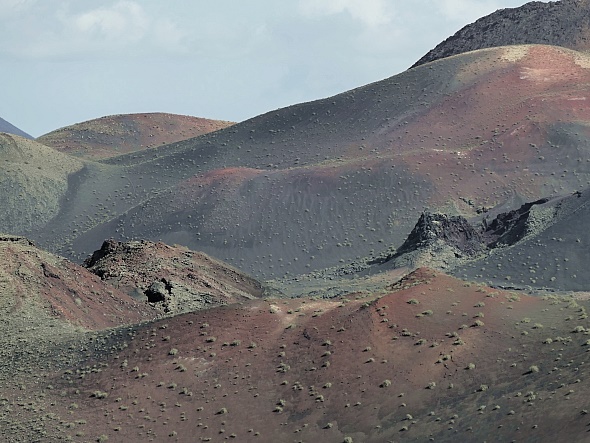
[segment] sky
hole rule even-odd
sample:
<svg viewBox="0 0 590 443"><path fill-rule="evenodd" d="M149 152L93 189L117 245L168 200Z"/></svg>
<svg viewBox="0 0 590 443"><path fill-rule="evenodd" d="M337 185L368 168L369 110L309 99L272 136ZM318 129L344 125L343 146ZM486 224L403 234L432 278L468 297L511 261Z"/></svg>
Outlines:
<svg viewBox="0 0 590 443"><path fill-rule="evenodd" d="M107 115L142 112L165 112L232 121L242 121L260 114L293 104L323 98L397 74L407 69L432 48L467 24L498 9L516 7L527 2L521 0L192 0L0 0L0 116L35 137L64 126Z"/></svg>

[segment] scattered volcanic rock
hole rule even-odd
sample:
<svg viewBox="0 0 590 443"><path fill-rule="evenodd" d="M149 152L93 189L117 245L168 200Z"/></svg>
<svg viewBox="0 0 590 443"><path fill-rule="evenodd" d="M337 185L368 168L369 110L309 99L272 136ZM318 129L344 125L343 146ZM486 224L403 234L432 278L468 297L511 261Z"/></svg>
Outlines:
<svg viewBox="0 0 590 443"><path fill-rule="evenodd" d="M231 126L233 122L206 119L188 116L164 113L140 113L108 116L68 126L51 132L36 139L38 142L54 148L62 152L82 158L93 160L99 160L192 138Z"/></svg>
<svg viewBox="0 0 590 443"><path fill-rule="evenodd" d="M226 264L199 252L192 251L184 247L166 245L161 242L155 243L147 241L118 242L113 240L108 240L84 262L87 269L105 281L139 300L147 301L166 314L175 314L244 301L262 296L263 287L259 282Z"/></svg>
<svg viewBox="0 0 590 443"><path fill-rule="evenodd" d="M501 9L466 26L434 48L411 67L415 67L439 59L467 52L481 49L511 45L534 44L541 44L559 46L580 51L590 51L590 2L586 0L562 0L547 2L535 1L527 3L521 7Z"/></svg>
<svg viewBox="0 0 590 443"><path fill-rule="evenodd" d="M191 441L286 441L365 442L404 441L475 442L493 438L499 441L585 441L587 434L587 395L590 379L583 374L588 363L589 301L557 296L533 297L473 284L427 269L419 269L377 294L353 295L335 300L298 299L253 301L189 313L99 335L92 341L100 343L103 351L88 359L74 359L60 370L44 375L37 384L27 382L27 374L19 374L18 384L0 385L2 422L15 441L63 441L78 434L83 441Z"/></svg>
<svg viewBox="0 0 590 443"><path fill-rule="evenodd" d="M29 139L30 139L34 138L28 134L10 123L4 119L0 118L0 132L8 133Z"/></svg>

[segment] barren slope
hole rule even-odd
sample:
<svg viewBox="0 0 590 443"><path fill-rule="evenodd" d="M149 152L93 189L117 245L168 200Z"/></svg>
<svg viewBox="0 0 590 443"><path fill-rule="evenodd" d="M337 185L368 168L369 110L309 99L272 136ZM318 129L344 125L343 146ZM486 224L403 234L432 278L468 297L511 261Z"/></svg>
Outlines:
<svg viewBox="0 0 590 443"><path fill-rule="evenodd" d="M54 148L62 152L86 159L97 160L184 140L225 128L234 124L233 122L206 119L188 116L164 113L144 113L140 114L128 114L108 116L79 123L56 130L36 138L38 142Z"/></svg>
<svg viewBox="0 0 590 443"><path fill-rule="evenodd" d="M511 45L534 44L542 44L558 46L583 51L590 51L590 2L586 0L563 0L547 2L533 1L517 8L501 9L466 26L431 50L416 63L412 67L450 56L480 49Z"/></svg>
<svg viewBox="0 0 590 443"><path fill-rule="evenodd" d="M258 278L302 273L379 253L389 245L400 246L424 209L471 217L492 207L512 209L529 200L580 190L590 180L588 158L590 59L580 53L550 46L525 46L484 50L441 60L335 97L274 111L215 133L160 148L110 159L95 172L78 178L69 202L55 220L34 235L47 246L82 261L103 238L162 240L187 246L227 261Z"/></svg>
<svg viewBox="0 0 590 443"><path fill-rule="evenodd" d="M86 330L94 330L151 320L156 317L156 312L144 303L136 301L122 292L102 282L99 278L80 266L37 248L26 238L0 234L0 353L5 361L29 354L40 354L36 358L50 358L51 347ZM41 341L45 346L37 349Z"/></svg>
<svg viewBox="0 0 590 443"><path fill-rule="evenodd" d="M377 296L326 301L310 299L253 301L244 304L187 314L135 328L115 331L95 339L98 355L62 365L59 373L23 390L4 386L1 430L10 429L20 440L44 432L44 441L58 441L69 436L74 441L104 440L121 441L269 441L383 442L388 441L482 441L494 436L494 441L583 441L587 430L587 328L586 302L552 296L544 300L466 283L423 268Z"/></svg>

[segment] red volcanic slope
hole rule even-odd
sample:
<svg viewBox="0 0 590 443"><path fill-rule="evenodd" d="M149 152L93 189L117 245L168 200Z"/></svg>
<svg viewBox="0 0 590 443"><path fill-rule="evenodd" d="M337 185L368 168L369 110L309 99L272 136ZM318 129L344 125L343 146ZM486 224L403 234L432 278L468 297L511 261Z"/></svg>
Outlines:
<svg viewBox="0 0 590 443"><path fill-rule="evenodd" d="M585 87L589 81L588 58L569 50L545 46L530 46L482 51L482 56L464 66L456 76L456 82L464 87L446 97L408 125L407 134L402 134L394 146L403 151L410 151L406 148L420 146L418 151L406 153L405 158L422 175L433 175L438 168L445 172L437 177L437 191L430 203L439 204L449 197L447 189L457 197L461 195L487 206L501 203L508 193L517 192L529 199L575 189L586 184L587 168L580 162L586 162L579 147L569 146L569 137L585 141L590 134L585 123L590 120L590 112ZM494 64L501 65L494 58L510 57L512 52L517 61L499 69L490 69Z"/></svg>
<svg viewBox="0 0 590 443"><path fill-rule="evenodd" d="M108 116L76 124L62 128L39 137L37 141L66 153L93 160L98 160L184 140L222 129L235 124L231 122L207 119L181 115L162 113L142 113L140 114L128 114Z"/></svg>
<svg viewBox="0 0 590 443"><path fill-rule="evenodd" d="M36 248L31 242L21 237L3 235L0 239L0 274L2 278L2 316L11 316L29 318L30 324L42 327L53 319L57 319L69 324L87 329L96 330L150 320L156 317L155 311L144 303L135 300L128 295L103 282L84 268L59 257ZM12 335L17 331L7 330L2 333Z"/></svg>
<svg viewBox="0 0 590 443"><path fill-rule="evenodd" d="M160 441L170 438L174 441L274 441L379 442L396 440L481 441L492 435L503 441L514 439L583 441L588 422L580 412L587 407L585 331L588 326L584 303L552 296L545 300L465 283L427 269L419 269L380 296L326 300L262 300L178 316L111 335L111 348L118 348L117 352L71 368L50 383L66 393L69 402L57 402L54 410L56 421L74 423L69 427L46 423L47 434L63 437L81 432L85 438L109 437L109 441ZM11 405L20 393L4 394ZM31 413L18 409L24 417Z"/></svg>

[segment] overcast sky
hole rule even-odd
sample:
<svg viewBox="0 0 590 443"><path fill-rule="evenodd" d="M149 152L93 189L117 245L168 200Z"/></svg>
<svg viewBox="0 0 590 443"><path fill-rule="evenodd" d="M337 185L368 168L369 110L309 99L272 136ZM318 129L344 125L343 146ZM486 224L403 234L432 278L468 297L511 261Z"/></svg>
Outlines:
<svg viewBox="0 0 590 443"><path fill-rule="evenodd" d="M500 8L515 7L527 2L522 0L108 0L0 0L0 116L34 136L74 123L110 114L159 111L225 120L240 121L277 108L328 96L400 73L440 42L467 24Z"/></svg>

